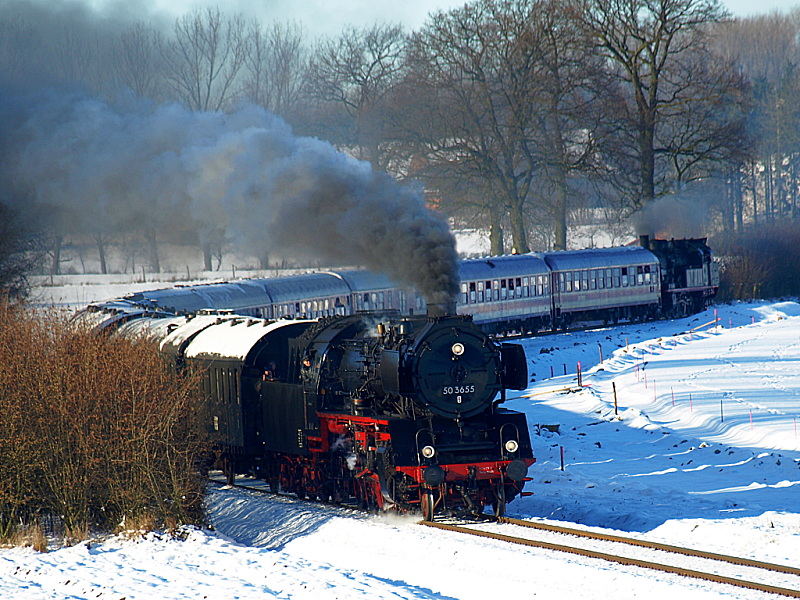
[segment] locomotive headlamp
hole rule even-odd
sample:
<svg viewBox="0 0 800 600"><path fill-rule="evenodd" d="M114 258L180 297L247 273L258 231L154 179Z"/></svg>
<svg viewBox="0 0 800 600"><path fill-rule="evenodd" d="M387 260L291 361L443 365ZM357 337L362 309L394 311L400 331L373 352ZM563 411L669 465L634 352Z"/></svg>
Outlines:
<svg viewBox="0 0 800 600"><path fill-rule="evenodd" d="M428 459L432 458L435 454L435 450L433 446L428 445L428 446L423 447L421 452L424 458Z"/></svg>
<svg viewBox="0 0 800 600"><path fill-rule="evenodd" d="M519 449L519 445L517 441L512 439L509 440L505 442L505 447L506 451L510 453L514 453Z"/></svg>
<svg viewBox="0 0 800 600"><path fill-rule="evenodd" d="M451 348L453 355L457 356L461 356L464 352L465 348L463 344L459 342L457 342L453 344Z"/></svg>

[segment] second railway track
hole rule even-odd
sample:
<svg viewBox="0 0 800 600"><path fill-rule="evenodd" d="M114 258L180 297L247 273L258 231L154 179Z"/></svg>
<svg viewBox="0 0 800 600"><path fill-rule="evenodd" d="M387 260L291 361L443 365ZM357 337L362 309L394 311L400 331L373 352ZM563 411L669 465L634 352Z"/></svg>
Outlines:
<svg viewBox="0 0 800 600"><path fill-rule="evenodd" d="M785 565L780 565L642 540L542 523L503 518L491 523L457 524L435 521L422 523L429 527L529 546L564 552L658 571L790 597L800 598L800 569Z"/></svg>

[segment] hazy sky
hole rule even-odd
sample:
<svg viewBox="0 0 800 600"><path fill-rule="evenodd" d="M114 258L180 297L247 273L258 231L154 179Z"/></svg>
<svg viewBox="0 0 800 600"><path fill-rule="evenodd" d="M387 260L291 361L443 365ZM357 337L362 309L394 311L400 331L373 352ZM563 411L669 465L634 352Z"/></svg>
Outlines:
<svg viewBox="0 0 800 600"><path fill-rule="evenodd" d="M134 10L138 7L147 6L169 18L185 13L196 7L207 6L219 6L227 12L240 12L258 17L263 20L296 20L302 22L311 37L326 33L338 33L345 24L368 25L378 21L386 21L400 23L410 30L420 28L429 13L462 5L465 0L218 0L86 0L96 6L115 5L116 10ZM761 0L755 3L751 0L723 0L723 4L736 16L749 16L777 10L785 10L800 5L800 0Z"/></svg>

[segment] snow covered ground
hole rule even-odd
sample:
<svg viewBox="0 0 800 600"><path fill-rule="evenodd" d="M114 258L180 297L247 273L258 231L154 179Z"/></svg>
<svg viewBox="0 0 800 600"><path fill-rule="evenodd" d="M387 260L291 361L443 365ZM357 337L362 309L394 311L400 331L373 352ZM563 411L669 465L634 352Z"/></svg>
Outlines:
<svg viewBox="0 0 800 600"><path fill-rule="evenodd" d="M608 527L646 538L797 566L800 549L800 309L796 302L762 302L717 307L718 327L713 327L715 309L681 321L634 325L524 340L532 381L529 389L510 398L506 406L527 413L537 462L531 469L530 496L510 503L510 516L567 521L590 527ZM682 600L721 598L766 598L762 594L536 549L509 548L499 542L463 538L422 527L410 516L367 516L319 506L264 498L242 490L212 489L208 501L214 530L189 530L181 541L153 534L137 542L118 537L39 554L27 549L0 549L0 598L40 599L331 598L485 599L489 597L533 597L549 599L654 598L681 596Z"/></svg>

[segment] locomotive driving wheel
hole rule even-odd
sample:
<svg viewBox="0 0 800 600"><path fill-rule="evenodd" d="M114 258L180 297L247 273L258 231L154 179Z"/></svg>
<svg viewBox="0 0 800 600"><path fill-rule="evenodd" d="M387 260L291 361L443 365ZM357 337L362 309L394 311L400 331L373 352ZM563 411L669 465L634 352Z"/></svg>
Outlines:
<svg viewBox="0 0 800 600"><path fill-rule="evenodd" d="M434 512L435 504L432 490L427 489L420 492L420 510L424 521L434 521Z"/></svg>

